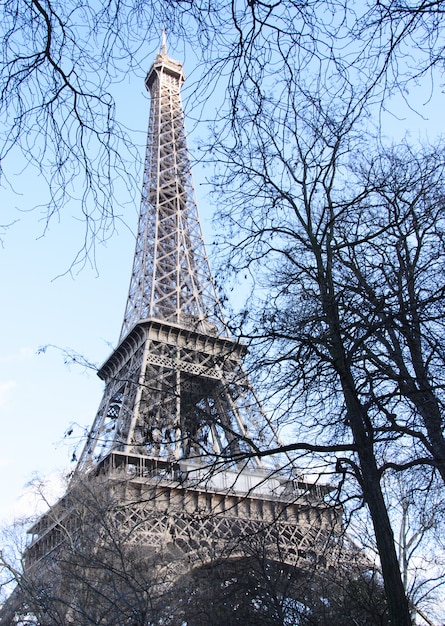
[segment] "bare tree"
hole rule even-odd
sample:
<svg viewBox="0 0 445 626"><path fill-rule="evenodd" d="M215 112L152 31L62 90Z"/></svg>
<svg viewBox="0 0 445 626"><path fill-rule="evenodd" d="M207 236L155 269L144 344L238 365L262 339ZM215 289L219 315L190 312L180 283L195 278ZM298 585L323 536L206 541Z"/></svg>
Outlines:
<svg viewBox="0 0 445 626"><path fill-rule="evenodd" d="M388 88L387 95L396 87L405 98L409 99L406 89L407 84L418 81L429 74L432 89L434 90L434 70L437 66L442 71L444 57L443 22L443 7L440 1L426 2L422 0L418 2L394 1L389 2L367 3L362 14L358 16L352 30L360 42L367 41L367 49L363 60L365 65L383 78L382 85Z"/></svg>
<svg viewBox="0 0 445 626"><path fill-rule="evenodd" d="M443 181L445 162L442 150L435 147L416 153L409 146L400 145L361 165L358 182L367 192L358 204L355 222L349 221L340 233L338 260L345 269L343 277L348 286L348 297L344 297L343 316L353 320L358 345L354 358L356 374L379 413L386 416L381 429L391 430L401 437L405 435L417 442L418 447L414 457L407 456L407 462L431 464L445 483L445 440L443 432L444 349L443 340L443 317L445 288L443 277L445 262L443 209L445 200Z"/></svg>
<svg viewBox="0 0 445 626"><path fill-rule="evenodd" d="M2 566L12 575L16 583L15 589L3 608L1 619L2 624L14 623L16 619L31 623L49 626L71 624L152 624L159 609L159 602L162 595L162 574L155 556L134 541L133 534L137 533L137 523L127 534L120 526L116 502L110 492L95 485L84 483L75 490L71 490L46 517L39 522L54 527L51 536L53 548L31 565L26 562L30 555L25 550L22 556L25 560L24 567L13 567L11 560L3 560Z"/></svg>
<svg viewBox="0 0 445 626"><path fill-rule="evenodd" d="M444 582L443 519L442 490L431 484L426 486L424 477L418 478L417 473L423 469L417 469L406 475L397 474L392 481L388 481L391 492L389 498L396 510L392 514L396 529L400 563L405 587L417 613L427 621L440 623ZM393 496L397 492L397 499Z"/></svg>
<svg viewBox="0 0 445 626"><path fill-rule="evenodd" d="M121 178L130 190L138 188L132 176L136 156L134 137L116 118L114 88L130 70L144 73L146 58L159 43L161 28L167 28L171 40L180 48L189 45L201 60L200 75L193 84L190 108L199 118L202 105L217 86L220 109L214 114L223 121L236 122L240 105L250 96L255 107L260 105L277 76L281 76L280 90L283 101L292 96L289 83L306 84L308 102L317 95L317 84L329 85L329 98L340 101L345 88L354 88L356 100L370 106L382 102L382 96L440 64L442 55L440 3L382 3L357 6L342 2L296 4L293 0L282 0L276 3L242 2L235 7L223 0L209 5L198 0L183 2L78 3L71 1L56 3L46 0L6 0L0 10L2 49L0 60L0 113L4 129L0 136L0 157L4 177L9 171L10 157L19 154L43 176L48 186L47 220L71 200L86 228L86 253L95 240L113 233L115 214L113 203L114 180ZM412 63L406 60L408 46L420 54Z"/></svg>
<svg viewBox="0 0 445 626"><path fill-rule="evenodd" d="M328 102L329 89L307 103L307 91L292 85L293 100L281 101L270 95L255 111L247 104L233 141L217 152L224 172L215 184L223 191L221 215L226 225L229 266L235 273L250 273L255 292L241 315L246 323L245 336L263 344L262 359L255 350L256 365L266 367L266 385L282 398L283 418L300 425L298 449L303 449L302 433L307 432L307 451L330 452L337 457L336 468L346 482L352 476L370 512L382 567L391 620L395 624L410 624L409 610L399 567L393 532L381 480L388 469L402 470L415 465L430 466L442 475L442 354L443 260L440 215L442 208L442 156L419 155L411 167L406 164L407 152L394 150L378 182L372 167L357 175L357 163L364 163L360 155L371 148L360 136L360 110L353 94L341 104ZM372 297L385 312L392 297L393 308L383 318L367 303ZM405 177L394 165L405 163ZM388 298L381 297L387 288Z"/></svg>

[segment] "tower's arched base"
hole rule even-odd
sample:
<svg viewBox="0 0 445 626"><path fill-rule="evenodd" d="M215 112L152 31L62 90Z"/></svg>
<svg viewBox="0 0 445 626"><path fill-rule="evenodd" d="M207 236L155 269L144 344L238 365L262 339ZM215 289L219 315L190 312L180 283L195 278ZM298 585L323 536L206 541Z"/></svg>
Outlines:
<svg viewBox="0 0 445 626"><path fill-rule="evenodd" d="M210 490L211 472L201 486L189 468L178 464L151 465L147 458L117 454L109 457L96 473L74 482L64 498L44 515L31 530L33 537L25 556L25 571L14 597L14 614L22 616L22 624L58 625L205 626L256 625L351 624L339 620L342 614L353 610L357 588L362 591L360 625L384 623L375 619L382 611L372 576L357 562L352 551L342 556L340 511L324 503L325 491L311 484L280 480L264 473L261 482L245 491ZM238 484L252 485L259 477L248 472ZM231 477L213 474L213 485L227 483ZM2 624L13 624L10 616ZM368 597L376 598L374 608Z"/></svg>

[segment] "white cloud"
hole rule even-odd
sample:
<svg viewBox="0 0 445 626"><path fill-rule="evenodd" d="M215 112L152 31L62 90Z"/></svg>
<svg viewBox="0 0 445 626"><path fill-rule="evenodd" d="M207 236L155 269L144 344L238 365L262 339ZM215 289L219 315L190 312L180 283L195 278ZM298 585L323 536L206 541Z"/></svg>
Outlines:
<svg viewBox="0 0 445 626"><path fill-rule="evenodd" d="M2 405L6 402L8 394L9 394L10 390L16 387L16 381L12 380L8 380L8 381L1 383L0 384L0 405Z"/></svg>
<svg viewBox="0 0 445 626"><path fill-rule="evenodd" d="M36 355L36 351L29 347L22 347L16 352L2 356L0 356L0 363L3 364L13 362L26 360Z"/></svg>

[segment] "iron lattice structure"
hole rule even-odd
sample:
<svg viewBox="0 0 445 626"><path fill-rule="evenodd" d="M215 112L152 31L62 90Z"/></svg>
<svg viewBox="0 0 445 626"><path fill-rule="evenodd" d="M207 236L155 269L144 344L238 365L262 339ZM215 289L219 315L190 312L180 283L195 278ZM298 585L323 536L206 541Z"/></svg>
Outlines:
<svg viewBox="0 0 445 626"><path fill-rule="evenodd" d="M182 65L167 56L164 45L147 76L145 84L151 95L151 107L143 182L141 207L133 270L120 340L142 319L154 318L175 324L183 325L205 333L227 334L212 279L204 244L192 180L192 175L180 91L184 78Z"/></svg>
<svg viewBox="0 0 445 626"><path fill-rule="evenodd" d="M133 269L119 347L99 371L99 376L106 381L105 394L79 463L80 469L97 464L112 451L141 454L165 460L199 459L207 461L239 458L253 452L256 445L264 447L271 445L274 438L273 428L263 428L267 420L242 369L245 347L229 338L213 283L202 235L193 186L180 91L184 78L182 66L167 55L164 44L147 76L145 84L151 95L151 108L142 192L142 199ZM253 455L250 465L261 467L260 461Z"/></svg>
<svg viewBox="0 0 445 626"><path fill-rule="evenodd" d="M77 591L68 593L78 603L94 604L93 593L100 587L102 600L112 591L102 591L115 580L102 564L95 564L94 584L80 583L79 570L90 572L92 556L108 549L116 528L127 544L117 554L139 554L134 571L163 571L165 575L158 587L174 589L180 578L200 564L240 558L260 538L268 559L285 562L287 566L302 567L324 555L334 529L338 528L341 512L324 503L330 488L264 468L256 452L278 446L277 438L242 368L245 347L228 336L212 281L195 202L180 93L184 78L182 66L168 57L164 44L145 80L152 97L137 243L126 310L119 345L98 373L106 383L103 398L66 496L36 523L30 531L32 538L25 555L25 579L30 590L43 571L46 599L48 595L48 578L62 599L62 623L80 623L78 609L65 600L62 581L68 576L67 586L72 585L72 558L75 562ZM169 624L165 613L161 621L136 622ZM94 623L119 623L115 621L99 621L94 609ZM93 525L87 532L82 530L88 518ZM79 564L86 553L89 559L83 569ZM99 512L97 503L104 498L108 501ZM80 601L87 586L90 599ZM119 587L119 597L125 596L123 588Z"/></svg>

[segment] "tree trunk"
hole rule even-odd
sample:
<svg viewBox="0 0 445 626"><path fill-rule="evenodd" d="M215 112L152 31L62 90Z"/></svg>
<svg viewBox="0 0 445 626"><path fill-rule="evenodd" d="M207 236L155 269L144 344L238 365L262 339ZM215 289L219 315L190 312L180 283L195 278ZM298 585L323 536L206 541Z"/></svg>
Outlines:
<svg viewBox="0 0 445 626"><path fill-rule="evenodd" d="M330 349L334 366L340 378L349 423L358 455L361 475L357 477L361 484L364 501L368 507L372 522L381 565L390 622L392 626L411 626L412 622L410 614L409 605L401 574L395 546L395 541L384 497L381 488L380 477L374 452L373 430L370 422L367 418L366 409L361 403L345 353L338 318L338 311L332 299L327 297L324 302L324 309L331 331L331 344Z"/></svg>
<svg viewBox="0 0 445 626"><path fill-rule="evenodd" d="M402 579L400 568L395 547L395 541L386 505L381 488L380 479L373 448L372 434L366 431L365 424L365 409L358 400L350 374L344 362L345 368L341 377L342 387L345 398L347 413L360 463L362 494L371 516L378 551L380 559L389 615L392 626L411 626L412 622L410 615L409 605Z"/></svg>
<svg viewBox="0 0 445 626"><path fill-rule="evenodd" d="M362 484L363 496L371 516L377 547L379 553L390 620L392 626L411 626L412 622L410 614L409 605L402 579L400 568L396 552L393 532L391 526L386 505L381 488L378 471L372 451L360 450L359 454L362 477Z"/></svg>

